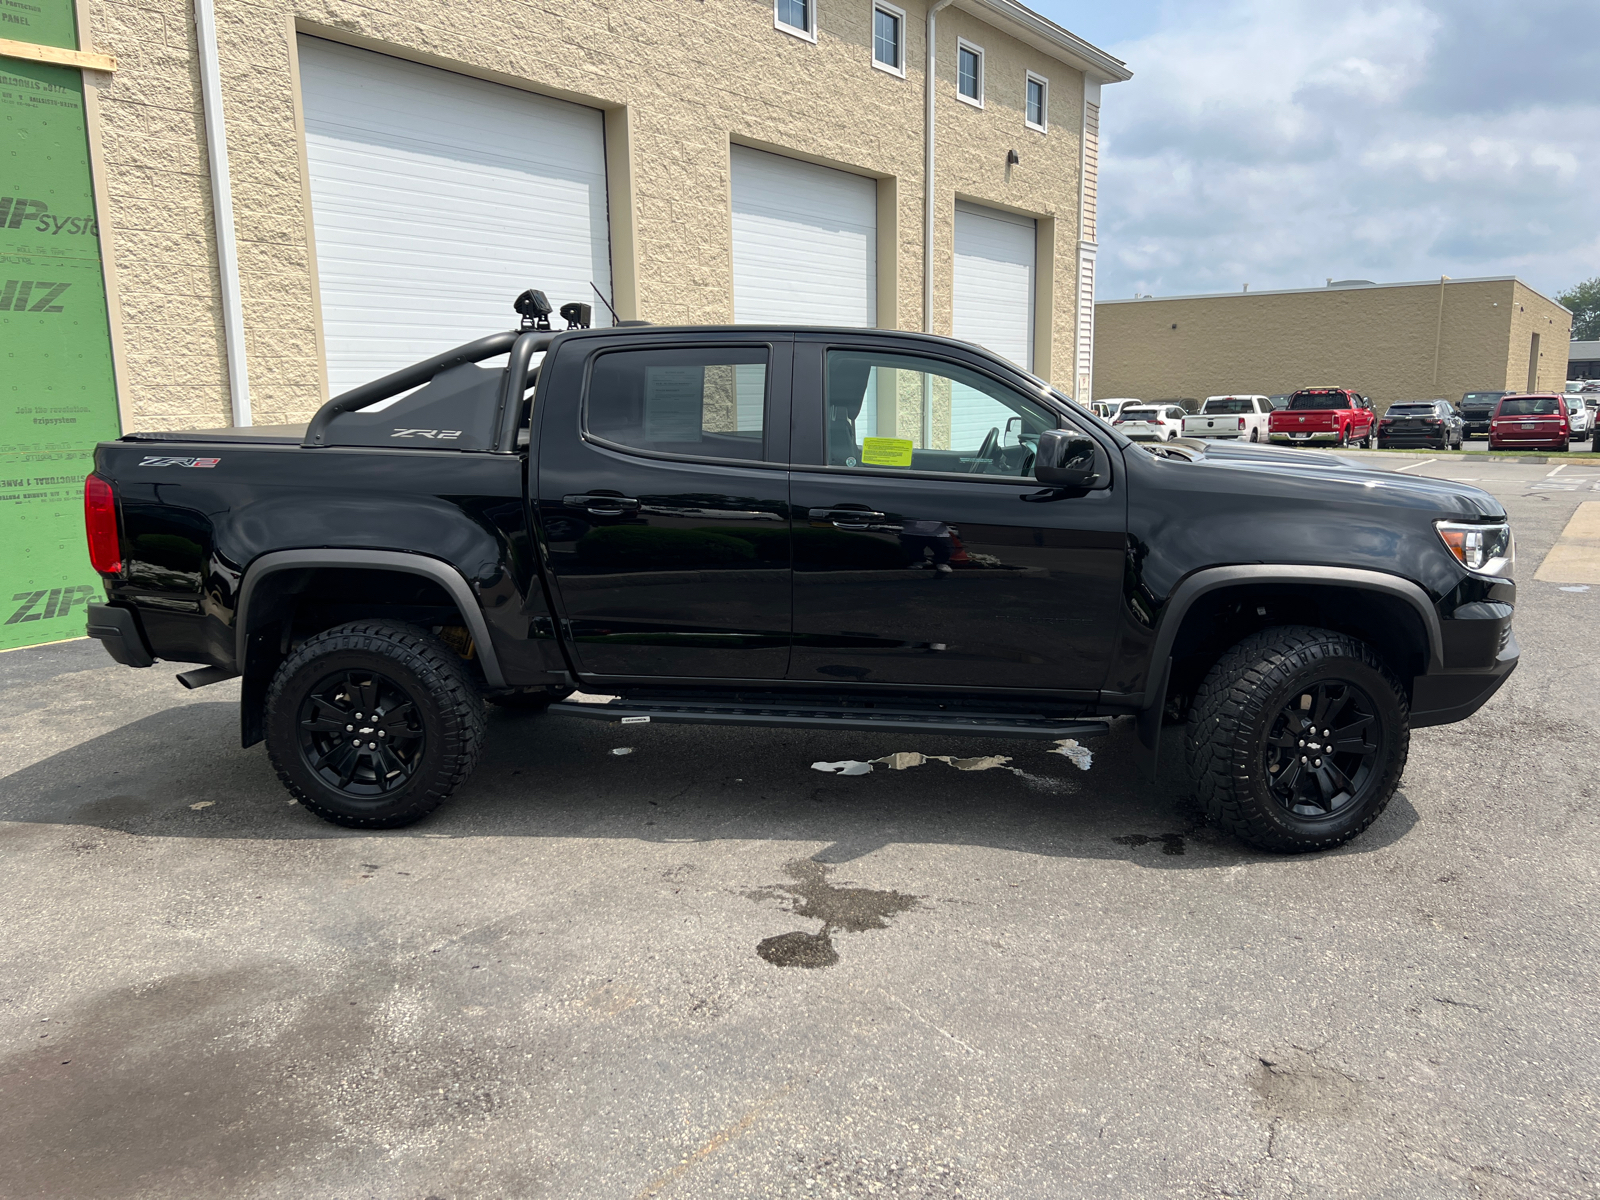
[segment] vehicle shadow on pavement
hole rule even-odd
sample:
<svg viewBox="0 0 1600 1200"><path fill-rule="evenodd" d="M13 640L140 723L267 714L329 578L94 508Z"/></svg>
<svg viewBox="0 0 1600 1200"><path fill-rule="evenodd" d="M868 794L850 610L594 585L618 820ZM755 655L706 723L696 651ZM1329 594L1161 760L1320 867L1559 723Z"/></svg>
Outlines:
<svg viewBox="0 0 1600 1200"><path fill-rule="evenodd" d="M297 806L281 786L262 746L237 746L237 708L227 703L189 703L168 709L76 745L0 779L0 821L0 844L38 825L95 827L136 836L296 840L361 837L489 837L612 838L668 843L764 840L821 844L811 857L826 863L846 863L892 843L972 845L1050 857L1121 859L1154 869L1202 868L1287 861L1244 845L1206 822L1192 802L1182 763L1181 728L1166 729L1159 775L1152 783L1147 758L1126 719L1092 743L1093 766L1082 772L1041 742L828 731L662 725L624 727L549 715L491 712L489 742L477 771L444 807L418 825L391 831L345 830L322 822ZM812 762L878 758L898 751L961 757L1008 755L1008 768L964 772L940 762L849 777L813 771ZM1371 829L1337 854L1370 853L1405 838L1419 818L1402 790Z"/></svg>

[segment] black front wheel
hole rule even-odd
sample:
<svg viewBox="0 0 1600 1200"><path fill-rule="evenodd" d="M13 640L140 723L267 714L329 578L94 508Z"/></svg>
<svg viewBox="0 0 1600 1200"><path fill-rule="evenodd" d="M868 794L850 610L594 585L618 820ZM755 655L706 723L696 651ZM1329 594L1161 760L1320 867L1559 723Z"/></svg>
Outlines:
<svg viewBox="0 0 1600 1200"><path fill-rule="evenodd" d="M1289 626L1260 631L1235 646L1212 667L1198 693L1190 716L1187 740L1189 763L1199 796L1210 817L1248 843L1276 852L1303 852L1331 848L1358 836L1382 813L1398 784L1410 748L1406 691L1368 645L1348 635L1311 627Z"/></svg>
<svg viewBox="0 0 1600 1200"><path fill-rule="evenodd" d="M354 621L310 637L279 666L268 693L266 739L269 756L283 783L301 804L330 823L359 828L392 828L412 823L436 809L471 772L481 752L485 723L483 701L462 660L424 630L397 621Z"/></svg>

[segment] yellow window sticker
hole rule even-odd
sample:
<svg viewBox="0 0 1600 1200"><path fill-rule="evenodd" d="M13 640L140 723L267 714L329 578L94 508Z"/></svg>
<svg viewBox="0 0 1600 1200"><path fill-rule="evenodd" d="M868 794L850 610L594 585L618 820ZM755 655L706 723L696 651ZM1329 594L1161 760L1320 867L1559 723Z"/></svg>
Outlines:
<svg viewBox="0 0 1600 1200"><path fill-rule="evenodd" d="M912 466L913 442L909 439L878 437L870 437L863 440L862 464L869 465L908 467Z"/></svg>

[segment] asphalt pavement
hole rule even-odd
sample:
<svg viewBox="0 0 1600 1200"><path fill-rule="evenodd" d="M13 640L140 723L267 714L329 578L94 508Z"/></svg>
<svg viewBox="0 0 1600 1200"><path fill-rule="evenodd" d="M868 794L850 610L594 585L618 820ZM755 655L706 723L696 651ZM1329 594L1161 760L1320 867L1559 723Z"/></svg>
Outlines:
<svg viewBox="0 0 1600 1200"><path fill-rule="evenodd" d="M0 655L0 1145L0 1197L597 1197L1592 1197L1600 1195L1600 996L1596 919L1599 586L1534 577L1581 502L1600 501L1600 468L1449 456L1361 456L1388 469L1471 480L1502 499L1516 524L1522 666L1471 721L1417 732L1399 795L1364 837L1337 852L1289 859L1256 852L1207 827L1189 803L1174 729L1159 779L1147 780L1127 720L1097 744L1088 772L1036 743L595 723L494 712L486 761L447 807L415 828L373 835L326 826L287 798L260 748L237 748L236 681L187 693L168 667L127 671L85 640ZM847 778L811 770L811 763L896 753L1011 756L1010 770L960 771L941 762Z"/></svg>

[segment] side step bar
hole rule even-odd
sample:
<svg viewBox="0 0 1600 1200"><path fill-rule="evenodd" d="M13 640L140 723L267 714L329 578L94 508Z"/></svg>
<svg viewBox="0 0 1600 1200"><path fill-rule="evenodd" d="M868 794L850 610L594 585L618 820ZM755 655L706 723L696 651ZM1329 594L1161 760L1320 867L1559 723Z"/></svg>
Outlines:
<svg viewBox="0 0 1600 1200"><path fill-rule="evenodd" d="M549 713L628 724L663 722L785 728L806 728L1044 739L1105 736L1110 726L1106 720L1055 717L1036 713L962 712L956 709L868 708L803 704L761 705L701 701L614 699L605 703L559 702L550 706Z"/></svg>

